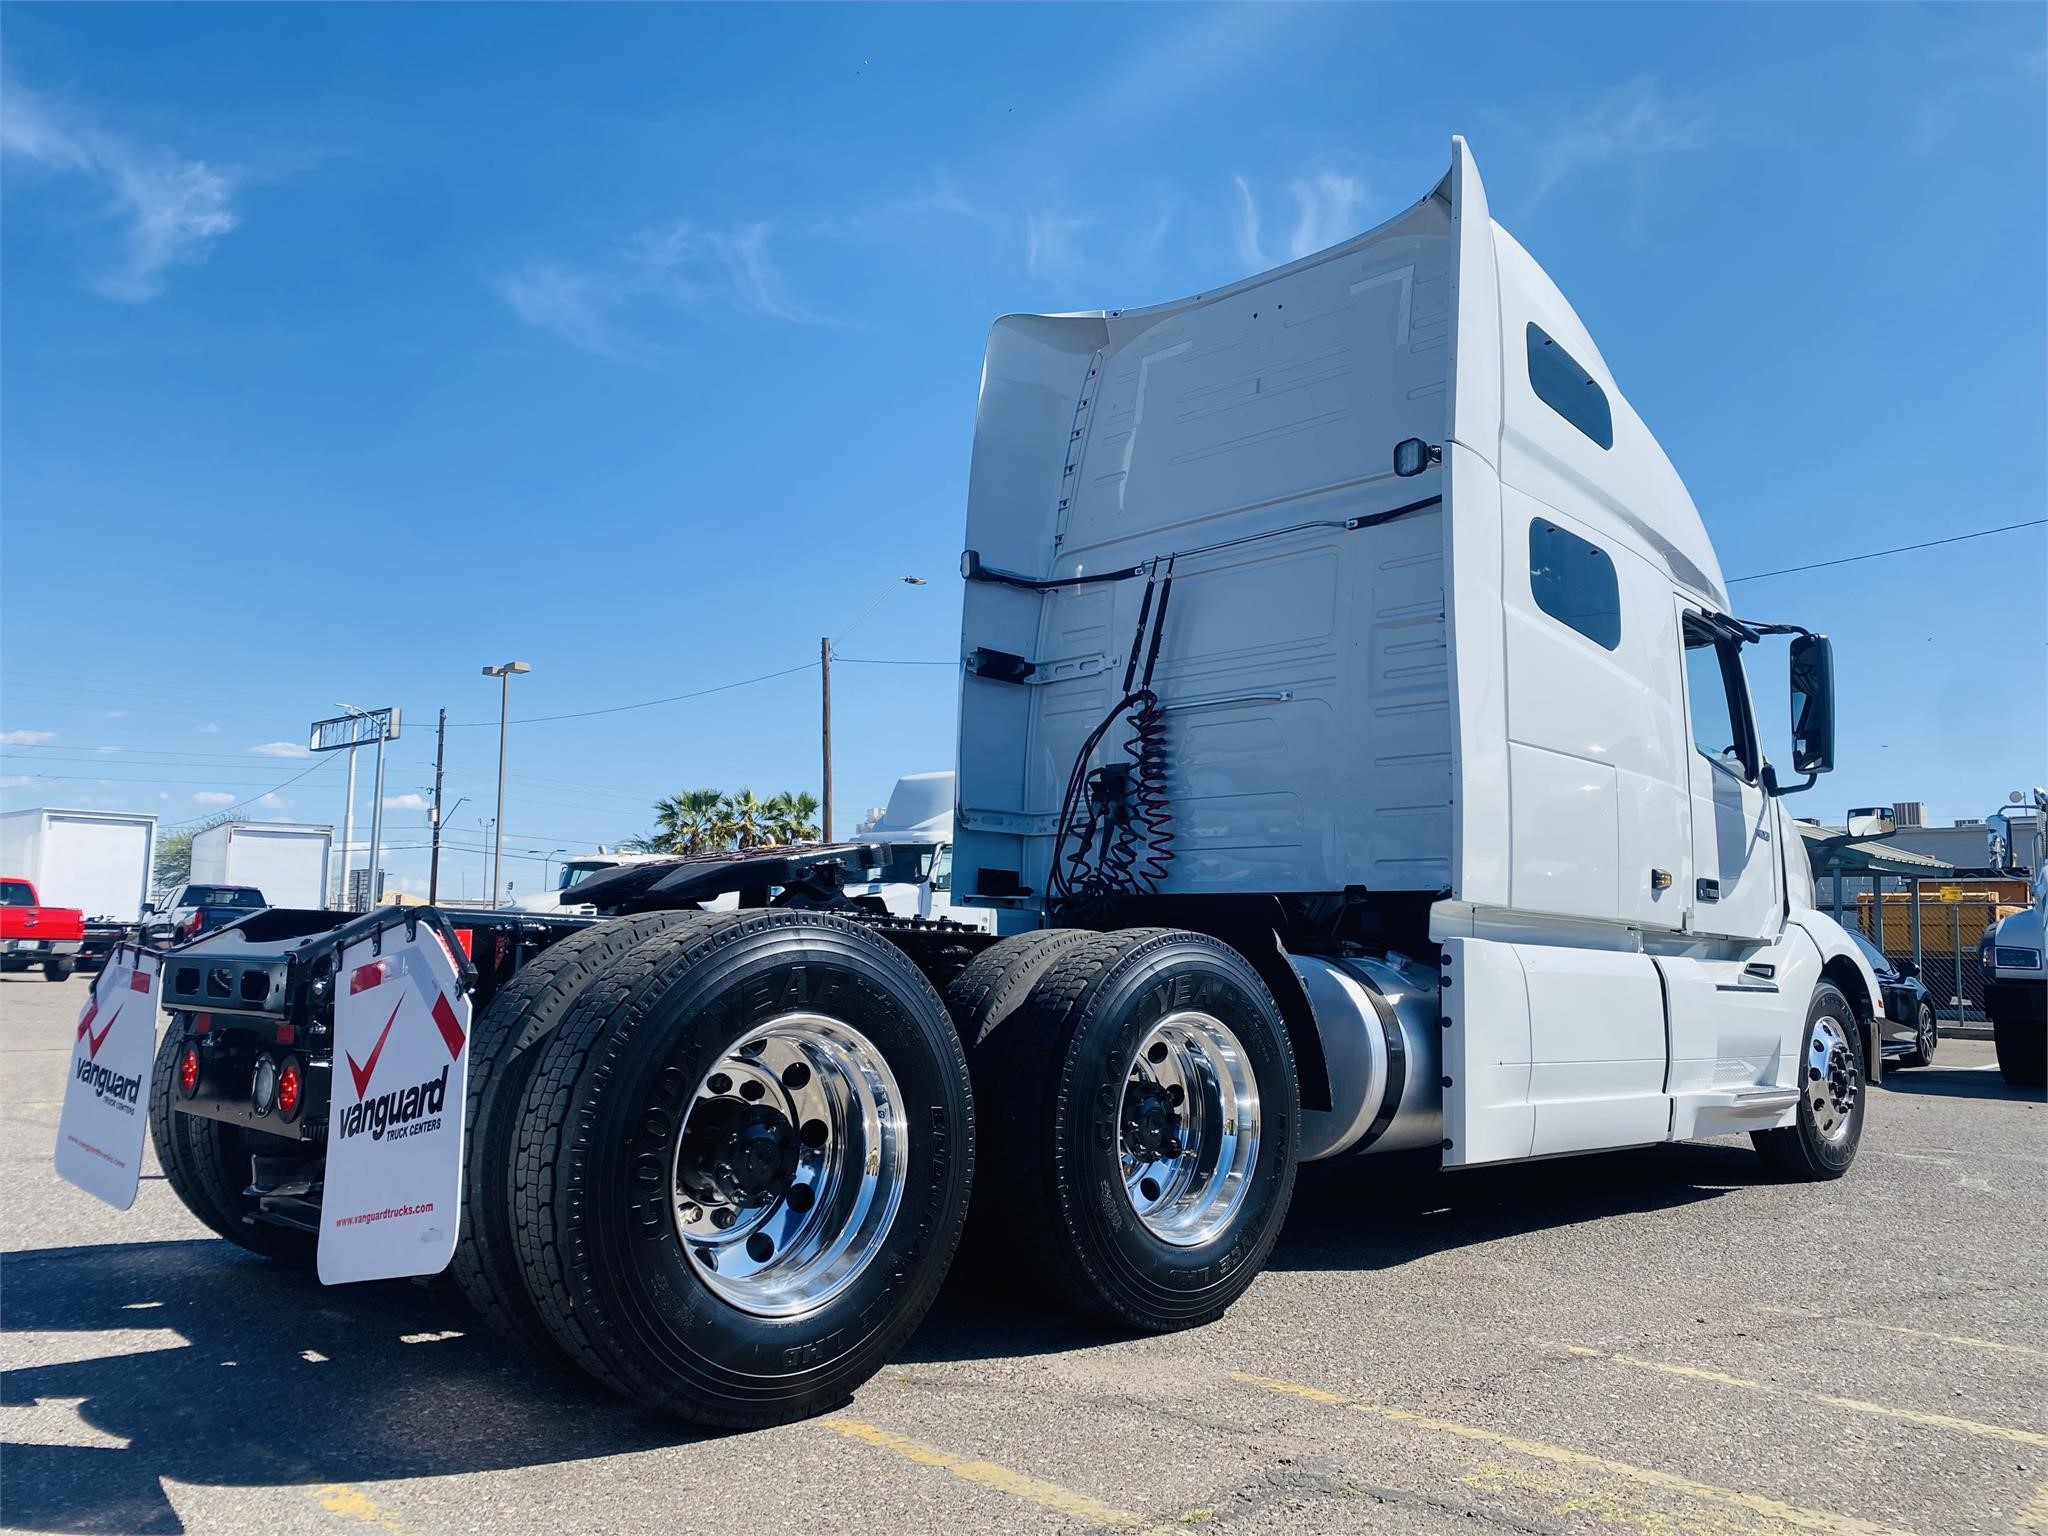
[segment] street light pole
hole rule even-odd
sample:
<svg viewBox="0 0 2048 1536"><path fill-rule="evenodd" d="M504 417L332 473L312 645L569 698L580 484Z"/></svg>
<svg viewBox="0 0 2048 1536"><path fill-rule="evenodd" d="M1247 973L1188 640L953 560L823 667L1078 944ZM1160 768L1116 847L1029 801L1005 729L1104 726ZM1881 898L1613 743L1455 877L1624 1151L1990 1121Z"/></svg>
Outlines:
<svg viewBox="0 0 2048 1536"><path fill-rule="evenodd" d="M833 839L833 798L831 674L833 648L848 635L885 599L898 583L892 582L884 587L848 626L836 637L821 637L821 725L822 759L821 828L823 842L830 843ZM900 584L918 587L926 585L924 578L912 575L900 577Z"/></svg>
<svg viewBox="0 0 2048 1536"><path fill-rule="evenodd" d="M497 795L497 810L491 871L492 887L490 907L495 910L500 904L499 882L501 873L508 727L509 719L509 684L512 676L530 672L531 668L527 663L514 661L482 669L483 675L498 677L501 681L501 724Z"/></svg>

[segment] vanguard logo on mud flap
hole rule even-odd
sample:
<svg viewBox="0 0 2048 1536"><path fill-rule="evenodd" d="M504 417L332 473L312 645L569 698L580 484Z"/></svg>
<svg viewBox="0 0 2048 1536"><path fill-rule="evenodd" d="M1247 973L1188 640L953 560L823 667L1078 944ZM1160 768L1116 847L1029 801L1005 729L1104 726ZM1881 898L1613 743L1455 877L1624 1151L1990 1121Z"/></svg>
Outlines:
<svg viewBox="0 0 2048 1536"><path fill-rule="evenodd" d="M392 1091L364 1100L343 1110L335 1127L340 1138L353 1138L367 1131L373 1140L383 1140L388 1132L394 1137L422 1133L438 1128L440 1115L445 1104L449 1067L443 1066L437 1077L414 1086Z"/></svg>
<svg viewBox="0 0 2048 1536"><path fill-rule="evenodd" d="M78 1081L89 1087L95 1098L103 1099L110 1098L133 1105L140 1101L141 1075L124 1076L111 1071L88 1057L78 1059L75 1075Z"/></svg>

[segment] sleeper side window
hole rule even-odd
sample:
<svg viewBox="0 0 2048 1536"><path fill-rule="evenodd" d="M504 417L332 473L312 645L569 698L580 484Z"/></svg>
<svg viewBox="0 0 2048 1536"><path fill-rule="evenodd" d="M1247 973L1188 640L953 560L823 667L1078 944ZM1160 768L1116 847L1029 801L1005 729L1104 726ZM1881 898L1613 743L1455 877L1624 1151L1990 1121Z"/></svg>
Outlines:
<svg viewBox="0 0 2048 1536"><path fill-rule="evenodd" d="M1613 447L1612 410L1603 389L1591 375L1541 328L1532 323L1527 326L1528 371L1531 384L1537 396L1604 451Z"/></svg>
<svg viewBox="0 0 2048 1536"><path fill-rule="evenodd" d="M1530 579L1533 598L1541 611L1611 652L1619 646L1621 630L1618 578L1612 558L1594 544L1540 517L1530 522Z"/></svg>
<svg viewBox="0 0 2048 1536"><path fill-rule="evenodd" d="M1685 632L1685 659L1691 732L1696 750L1714 764L1746 780L1754 778L1753 749L1733 643L1716 637L1711 631L1688 622Z"/></svg>

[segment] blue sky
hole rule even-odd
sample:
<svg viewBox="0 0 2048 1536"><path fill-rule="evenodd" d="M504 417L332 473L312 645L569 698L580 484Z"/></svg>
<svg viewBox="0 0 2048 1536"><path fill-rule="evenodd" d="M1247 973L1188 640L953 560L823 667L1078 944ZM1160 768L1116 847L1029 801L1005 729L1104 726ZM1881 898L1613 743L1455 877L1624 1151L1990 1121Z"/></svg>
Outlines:
<svg viewBox="0 0 2048 1536"><path fill-rule="evenodd" d="M1368 227L1430 188L1458 131L1472 140L1496 214L1556 277L1693 490L1732 577L2043 515L2048 74L2041 7L1872 7L766 9L39 6L6 10L0 247L1 805L122 805L178 821L247 799L254 815L339 822L341 763L287 755L338 701L405 708L387 787L388 868L420 882L435 707L448 707L451 837L473 848L494 793L496 686L479 667L517 657L507 854L608 841L644 829L653 795L691 785L816 788L817 643L910 573L847 641L834 681L841 830L901 773L951 763L962 506L983 335L997 313L1144 305L1232 279ZM1918 797L1939 817L1979 814L2048 771L2048 541L2041 529L1735 588L1741 611L1832 633L1843 697L1841 766L1800 812ZM783 672L769 681L641 710L541 721ZM448 887L481 894L480 858L459 853ZM507 858L522 891L541 866Z"/></svg>

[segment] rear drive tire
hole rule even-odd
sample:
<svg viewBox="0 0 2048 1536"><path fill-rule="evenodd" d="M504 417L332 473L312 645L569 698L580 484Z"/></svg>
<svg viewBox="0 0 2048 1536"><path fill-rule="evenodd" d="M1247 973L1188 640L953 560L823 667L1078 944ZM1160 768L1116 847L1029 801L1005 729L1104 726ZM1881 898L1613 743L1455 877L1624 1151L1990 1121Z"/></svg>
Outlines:
<svg viewBox="0 0 2048 1536"><path fill-rule="evenodd" d="M1276 1242L1291 1199L1298 1157L1299 1099L1293 1052L1276 1004L1253 968L1231 947L1209 936L1170 930L1133 930L1094 937L1057 955L1020 1006L977 1042L976 1078L990 1090L980 1102L988 1154L980 1200L985 1212L1001 1214L1015 1260L1073 1304L1147 1331L1171 1331L1213 1321L1251 1284Z"/></svg>
<svg viewBox="0 0 2048 1536"><path fill-rule="evenodd" d="M73 974L75 963L71 957L50 956L43 961L42 968L45 979L52 982L61 982L67 979Z"/></svg>
<svg viewBox="0 0 2048 1536"><path fill-rule="evenodd" d="M939 1292L965 1217L973 1164L973 1109L964 1056L940 998L903 953L861 925L834 916L783 909L718 914L639 944L586 987L540 1052L521 1110L513 1207L515 1240L529 1292L557 1343L602 1382L641 1402L700 1423L755 1428L810 1415L840 1403L902 1346Z"/></svg>
<svg viewBox="0 0 2048 1536"><path fill-rule="evenodd" d="M1751 1133L1751 1139L1767 1168L1783 1177L1804 1182L1837 1179L1853 1164L1860 1138L1868 1095L1856 1015L1844 994L1825 981L1815 988L1802 1038L1798 1109L1794 1125Z"/></svg>
<svg viewBox="0 0 2048 1536"><path fill-rule="evenodd" d="M176 1028L166 1031L156 1054L150 1094L150 1127L155 1151L166 1180L188 1210L210 1230L252 1253L310 1269L316 1256L317 1234L254 1219L257 1202L243 1195L251 1180L251 1155L287 1155L298 1150L299 1144L178 1111L174 1076L182 1037Z"/></svg>
<svg viewBox="0 0 2048 1536"><path fill-rule="evenodd" d="M540 1052L535 1048L557 1027L584 988L616 959L647 938L702 918L702 913L675 910L607 921L561 939L520 970L477 1018L472 1037L460 1233L451 1272L466 1298L501 1337L563 1367L573 1364L546 1327L527 1289L514 1242L511 1206L514 1196L513 1153L525 1090Z"/></svg>
<svg viewBox="0 0 2048 1536"><path fill-rule="evenodd" d="M1932 1064L1939 1036L1938 1019L1930 1002L1922 1001L1918 1006L1915 1022L1916 1039L1914 1048L1900 1058L1900 1065L1907 1067L1925 1067Z"/></svg>

